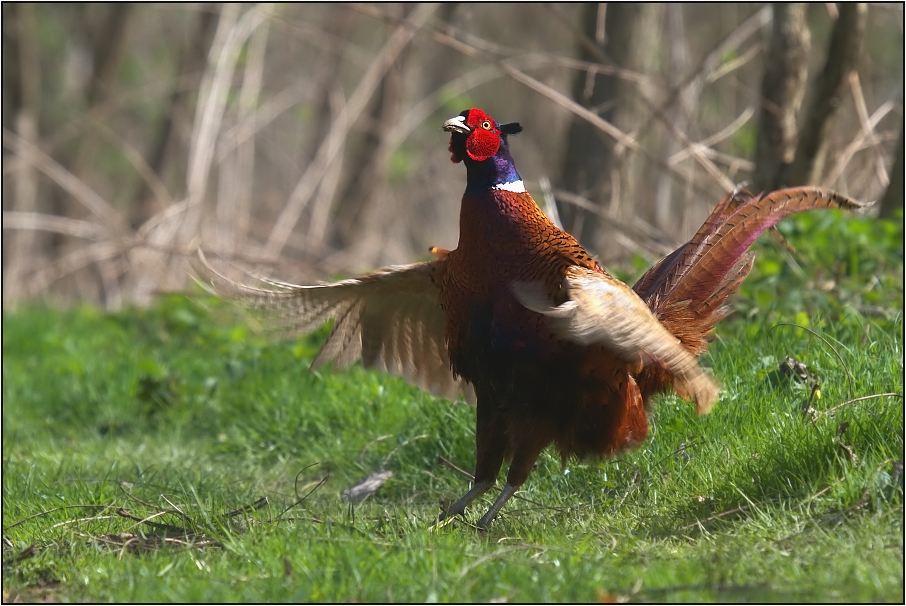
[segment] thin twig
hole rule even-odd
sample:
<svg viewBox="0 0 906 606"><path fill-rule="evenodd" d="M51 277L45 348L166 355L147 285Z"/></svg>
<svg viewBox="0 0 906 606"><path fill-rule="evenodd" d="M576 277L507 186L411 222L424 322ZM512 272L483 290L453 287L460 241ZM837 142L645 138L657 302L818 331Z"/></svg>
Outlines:
<svg viewBox="0 0 906 606"><path fill-rule="evenodd" d="M249 513L253 511L257 511L270 504L267 496L262 496L253 503L232 511L226 514L226 517L235 517L244 513Z"/></svg>
<svg viewBox="0 0 906 606"><path fill-rule="evenodd" d="M394 434L385 434L369 441L362 449L357 460L361 463L365 454L371 446L385 439L393 437Z"/></svg>
<svg viewBox="0 0 906 606"><path fill-rule="evenodd" d="M409 439L408 439L390 451L383 460L381 464L381 468L384 468L395 453L408 444L415 441L429 437L428 434L422 434Z"/></svg>
<svg viewBox="0 0 906 606"><path fill-rule="evenodd" d="M882 393L880 394L875 394L851 399L841 403L825 411L818 412L816 419L822 416L825 416L845 406L856 402L880 398L883 397L897 397L903 399L905 395L897 393Z"/></svg>
<svg viewBox="0 0 906 606"><path fill-rule="evenodd" d="M457 466L453 463L442 456L438 456L438 462L443 465L459 473L465 477L471 482L474 482L474 476L468 472L461 468Z"/></svg>
<svg viewBox="0 0 906 606"><path fill-rule="evenodd" d="M2 528L4 532L35 518L41 517L57 511L75 508L89 508L108 509L114 507L116 502L112 502L106 505L94 504L71 505L58 507L43 511L29 516Z"/></svg>
<svg viewBox="0 0 906 606"><path fill-rule="evenodd" d="M106 519L114 519L120 517L115 515L102 515L98 514L100 515L83 518L79 518L68 520L55 524L50 527L51 529L60 527L81 522L94 521Z"/></svg>
<svg viewBox="0 0 906 606"><path fill-rule="evenodd" d="M156 513L149 517L143 518L136 516L123 508L120 507L115 510L119 516L144 524L163 530L169 530L175 532L184 533L188 531L184 528L168 524L159 523L150 521L151 519L170 512L163 511Z"/></svg>
<svg viewBox="0 0 906 606"><path fill-rule="evenodd" d="M462 568L457 578L461 579L467 575L470 571L487 561L505 554L518 551L533 550L543 553L547 551L547 547L531 545L517 545L502 548L486 554L478 558L470 564Z"/></svg>
<svg viewBox="0 0 906 606"><path fill-rule="evenodd" d="M330 475L329 473L323 478L308 492L304 496L300 497L292 504L283 511L277 518L278 520L289 511L302 502L325 483L329 479ZM308 469L321 463L313 463L300 470L296 477L294 485L298 483L299 476ZM298 497L298 491L295 495Z"/></svg>
<svg viewBox="0 0 906 606"><path fill-rule="evenodd" d="M162 493L160 496L171 506L174 511L183 517L186 521L190 521L189 516L183 512L164 495Z"/></svg>
<svg viewBox="0 0 906 606"><path fill-rule="evenodd" d="M167 530L174 530L180 532L186 532L187 529L167 524L151 522L154 519L163 515L169 514L172 512L164 511L160 511L144 518L139 519L133 516L129 518L137 521L136 523L126 528L123 532L128 532L142 524L147 524L159 528ZM121 510L116 513L122 516L124 510Z"/></svg>
<svg viewBox="0 0 906 606"><path fill-rule="evenodd" d="M705 522L712 521L731 514L744 512L749 509L749 505L745 505L726 511L710 516L703 521ZM682 530L687 530L694 527L701 525L702 521L697 520L696 522L683 527Z"/></svg>

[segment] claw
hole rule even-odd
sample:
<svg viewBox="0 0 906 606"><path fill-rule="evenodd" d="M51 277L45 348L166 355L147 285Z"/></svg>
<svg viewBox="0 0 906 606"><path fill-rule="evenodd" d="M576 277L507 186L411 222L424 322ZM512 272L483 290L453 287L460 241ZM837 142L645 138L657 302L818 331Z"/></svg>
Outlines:
<svg viewBox="0 0 906 606"><path fill-rule="evenodd" d="M453 522L455 518L451 516L444 519L441 517L445 514L441 514L435 522L428 527L428 532L435 532L440 529L448 525Z"/></svg>
<svg viewBox="0 0 906 606"><path fill-rule="evenodd" d="M495 485L495 481L489 480L475 483L471 489L460 499L446 510L439 515L437 521L429 528L433 529L442 527L449 523L452 518L463 513L468 506L477 498L482 495Z"/></svg>

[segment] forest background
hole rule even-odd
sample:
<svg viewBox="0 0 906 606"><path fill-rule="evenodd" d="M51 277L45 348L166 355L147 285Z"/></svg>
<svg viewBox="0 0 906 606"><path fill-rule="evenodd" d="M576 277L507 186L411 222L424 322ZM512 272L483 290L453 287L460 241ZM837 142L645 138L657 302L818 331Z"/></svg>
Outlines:
<svg viewBox="0 0 906 606"><path fill-rule="evenodd" d="M742 182L755 192L788 185L818 184L861 200L879 200L876 213L892 217L903 204L903 4L453 4L3 4L3 307L34 299L95 302L112 309L190 287L188 264L198 246L252 268L302 283L427 257L428 246L455 247L463 170L450 164L441 122L469 107L478 106L503 122L520 121L526 130L512 141L515 159L532 195L606 265L626 266L633 257L651 262L689 237L721 196Z"/></svg>

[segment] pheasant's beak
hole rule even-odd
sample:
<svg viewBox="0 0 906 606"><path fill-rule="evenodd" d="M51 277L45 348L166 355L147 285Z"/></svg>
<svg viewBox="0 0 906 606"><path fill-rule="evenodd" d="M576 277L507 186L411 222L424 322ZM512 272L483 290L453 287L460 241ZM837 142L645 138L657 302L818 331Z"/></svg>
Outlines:
<svg viewBox="0 0 906 606"><path fill-rule="evenodd" d="M465 124L465 117L460 115L446 121L443 125L443 130L447 132L453 132L463 134L468 134L472 130L467 126Z"/></svg>

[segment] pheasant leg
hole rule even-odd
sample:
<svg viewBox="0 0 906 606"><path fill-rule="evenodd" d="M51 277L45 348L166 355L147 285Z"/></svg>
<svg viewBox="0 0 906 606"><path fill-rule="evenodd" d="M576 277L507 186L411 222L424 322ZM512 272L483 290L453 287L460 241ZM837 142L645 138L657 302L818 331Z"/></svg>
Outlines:
<svg viewBox="0 0 906 606"><path fill-rule="evenodd" d="M476 434L477 458L473 486L466 494L439 516L438 522L462 514L471 503L494 486L505 455L506 443L499 438L505 430L501 416L483 401L479 401L477 413L477 429Z"/></svg>
<svg viewBox="0 0 906 606"><path fill-rule="evenodd" d="M550 425L545 425L538 423L530 438L523 437L517 447L507 475L507 481L501 493L491 507L478 522L479 528L487 528L504 505L524 483L530 473L535 462L543 449L553 438L550 431Z"/></svg>

